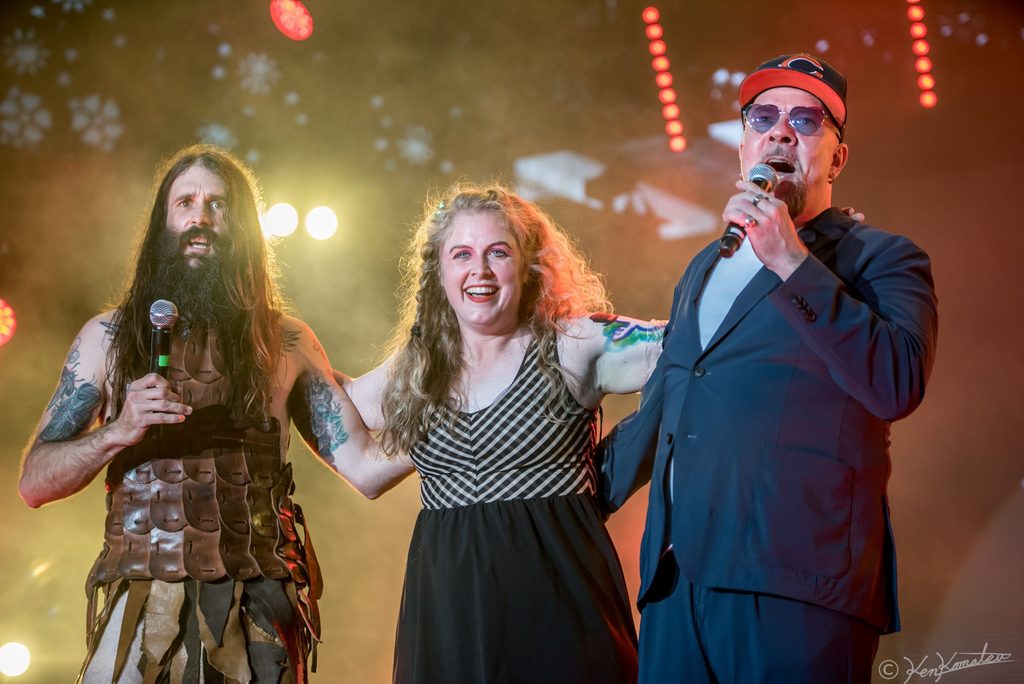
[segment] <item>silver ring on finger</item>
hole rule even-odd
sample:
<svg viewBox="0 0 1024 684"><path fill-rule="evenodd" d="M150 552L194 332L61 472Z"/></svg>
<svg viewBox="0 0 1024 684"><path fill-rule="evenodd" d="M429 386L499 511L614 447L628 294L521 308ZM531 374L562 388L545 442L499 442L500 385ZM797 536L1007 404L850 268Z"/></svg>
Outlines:
<svg viewBox="0 0 1024 684"><path fill-rule="evenodd" d="M763 194L759 194L757 195L756 195L752 202L752 203L755 208L757 207L759 202L763 200L767 199L767 196Z"/></svg>
<svg viewBox="0 0 1024 684"><path fill-rule="evenodd" d="M758 224L757 220L753 217L748 215L744 221L745 228L750 228L755 226Z"/></svg>

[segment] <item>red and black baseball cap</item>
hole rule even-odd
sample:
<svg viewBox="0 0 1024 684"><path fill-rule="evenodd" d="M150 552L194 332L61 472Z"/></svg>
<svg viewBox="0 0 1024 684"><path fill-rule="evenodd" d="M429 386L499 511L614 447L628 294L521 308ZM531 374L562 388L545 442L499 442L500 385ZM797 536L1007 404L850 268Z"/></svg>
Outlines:
<svg viewBox="0 0 1024 684"><path fill-rule="evenodd" d="M739 88L739 101L743 109L763 91L778 87L792 87L806 91L817 97L824 105L842 132L845 128L847 113L846 106L847 84L845 77L837 70L822 59L807 53L797 53L776 57L761 64L743 80Z"/></svg>

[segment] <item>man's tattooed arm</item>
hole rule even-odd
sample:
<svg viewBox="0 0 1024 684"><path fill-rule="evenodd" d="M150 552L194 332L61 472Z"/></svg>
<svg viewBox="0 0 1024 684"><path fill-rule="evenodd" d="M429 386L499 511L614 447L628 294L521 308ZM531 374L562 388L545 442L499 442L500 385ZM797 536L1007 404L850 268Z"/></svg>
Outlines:
<svg viewBox="0 0 1024 684"><path fill-rule="evenodd" d="M301 396L293 396L292 412L296 427L310 445L328 465L337 470L335 451L349 440L349 436L344 425L341 405L333 393L331 386L321 377L313 375L302 379L296 390Z"/></svg>
<svg viewBox="0 0 1024 684"><path fill-rule="evenodd" d="M83 432L93 421L101 401L101 393L93 381L89 381L78 377L81 337L74 342L68 356L56 390L47 407L50 414L49 421L39 434L39 439L44 442L50 442L67 440Z"/></svg>
<svg viewBox="0 0 1024 684"><path fill-rule="evenodd" d="M283 352L286 354L292 352L298 344L302 332L298 330L284 330L282 342L283 346Z"/></svg>

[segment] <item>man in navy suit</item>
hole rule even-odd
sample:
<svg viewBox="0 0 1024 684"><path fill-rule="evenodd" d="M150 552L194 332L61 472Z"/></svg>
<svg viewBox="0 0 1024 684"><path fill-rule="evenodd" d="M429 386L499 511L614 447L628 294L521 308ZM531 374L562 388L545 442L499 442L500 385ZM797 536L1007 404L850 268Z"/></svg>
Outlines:
<svg viewBox="0 0 1024 684"><path fill-rule="evenodd" d="M723 220L745 227L746 238L736 253L726 259L715 242L693 259L676 288L662 356L643 393L639 411L621 423L604 443L604 495L613 510L649 479L651 483L641 558L640 682L869 682L879 634L899 630L895 562L886 491L891 466L888 448L891 422L910 414L921 402L934 357L938 314L928 256L908 239L850 219L832 206L832 186L847 162L845 77L813 55L797 54L771 59L749 74L739 88L745 130L738 150L743 179L757 163L774 167L779 179L773 195L742 179L724 208Z"/></svg>

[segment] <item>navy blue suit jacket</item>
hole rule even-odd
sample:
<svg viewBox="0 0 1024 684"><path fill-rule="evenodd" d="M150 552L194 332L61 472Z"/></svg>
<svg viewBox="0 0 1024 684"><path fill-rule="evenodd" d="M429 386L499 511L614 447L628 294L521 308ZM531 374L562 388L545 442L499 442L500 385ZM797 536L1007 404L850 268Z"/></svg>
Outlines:
<svg viewBox="0 0 1024 684"><path fill-rule="evenodd" d="M641 551L639 604L642 609L660 557L670 543L684 577L702 586L775 594L816 604L860 618L884 632L898 630L895 559L886 492L890 472L889 435L891 422L912 412L922 400L933 360L937 330L937 308L928 256L908 239L853 221L831 208L799 231L812 254L785 282L763 267L743 289L705 349L701 349L697 320L698 298L717 257L717 242L695 256L676 288L662 355L643 392L639 410L619 424L602 445L603 497L613 511L649 479L652 483ZM669 458L673 461L673 501L668 505Z"/></svg>

